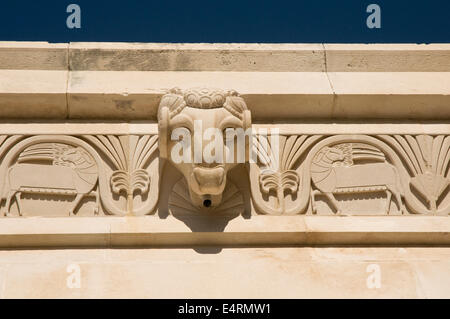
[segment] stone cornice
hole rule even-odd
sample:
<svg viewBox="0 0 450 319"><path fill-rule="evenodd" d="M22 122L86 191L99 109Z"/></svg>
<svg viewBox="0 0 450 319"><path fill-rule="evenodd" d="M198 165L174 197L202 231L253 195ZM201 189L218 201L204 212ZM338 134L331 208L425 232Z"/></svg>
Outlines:
<svg viewBox="0 0 450 319"><path fill-rule="evenodd" d="M212 43L108 43L84 42L61 43L33 42L0 42L0 69L33 70L111 71L245 71L262 72L266 71L279 72L442 72L450 72L450 44L258 44L254 43L248 44L238 43L232 44Z"/></svg>
<svg viewBox="0 0 450 319"><path fill-rule="evenodd" d="M214 78L214 86L235 89L245 99L255 121L269 122L286 119L294 120L315 119L378 119L449 120L450 113L450 44L417 45L409 44L364 45L354 44L161 44L87 43L56 44L21 42L0 42L0 118L5 119L126 120L156 120L156 111L161 96L174 86L210 86Z"/></svg>

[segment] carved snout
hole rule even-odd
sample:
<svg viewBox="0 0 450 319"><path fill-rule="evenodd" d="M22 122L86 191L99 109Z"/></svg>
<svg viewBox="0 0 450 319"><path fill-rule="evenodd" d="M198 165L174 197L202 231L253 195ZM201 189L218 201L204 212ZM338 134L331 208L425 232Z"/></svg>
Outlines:
<svg viewBox="0 0 450 319"><path fill-rule="evenodd" d="M225 171L223 167L205 168L207 167L195 167L193 170L191 183L189 183L191 199L195 205L206 208L218 206L222 200L222 196L226 183Z"/></svg>
<svg viewBox="0 0 450 319"><path fill-rule="evenodd" d="M198 186L198 190L200 194L209 194L216 195L222 192L224 188L225 184L225 173L222 167L211 168L207 168L195 167L193 173L195 180Z"/></svg>

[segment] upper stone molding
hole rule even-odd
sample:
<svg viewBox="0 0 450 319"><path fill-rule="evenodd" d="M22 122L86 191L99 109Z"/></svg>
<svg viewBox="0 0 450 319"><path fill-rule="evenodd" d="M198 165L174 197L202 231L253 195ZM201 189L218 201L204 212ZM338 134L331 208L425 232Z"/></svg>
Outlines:
<svg viewBox="0 0 450 319"><path fill-rule="evenodd" d="M239 43L228 44L218 43L209 44L183 43L131 43L81 42L61 43L31 42L0 42L0 69L68 70L77 71L229 71L326 72L450 72L450 44L279 44Z"/></svg>
<svg viewBox="0 0 450 319"><path fill-rule="evenodd" d="M212 85L222 88L232 87L239 91L256 121L294 121L310 119L375 119L446 120L450 118L450 44L417 45L413 44L368 45L356 44L170 44L86 43L53 44L26 42L0 42L0 119L32 119L145 120L156 121L159 100L171 87L208 87Z"/></svg>

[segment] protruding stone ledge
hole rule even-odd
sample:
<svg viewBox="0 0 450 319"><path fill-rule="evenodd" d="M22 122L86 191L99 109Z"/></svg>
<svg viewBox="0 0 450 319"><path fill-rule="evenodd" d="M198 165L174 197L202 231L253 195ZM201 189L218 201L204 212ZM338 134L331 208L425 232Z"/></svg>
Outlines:
<svg viewBox="0 0 450 319"><path fill-rule="evenodd" d="M68 71L54 70L0 70L0 118L53 119L61 120L67 118L67 83Z"/></svg>
<svg viewBox="0 0 450 319"><path fill-rule="evenodd" d="M307 72L303 73L291 72L129 72L69 72L65 71L11 70L0 70L0 117L6 119L79 119L102 120L156 120L157 107L161 97L170 88L176 86L184 87L188 83L195 86L208 86L213 78L215 86L236 89L246 101L255 121L297 120L314 119L379 119L444 120L450 119L450 87L445 84L450 83L450 72L382 73L329 73Z"/></svg>
<svg viewBox="0 0 450 319"><path fill-rule="evenodd" d="M312 119L385 119L446 120L450 119L450 45L446 44L419 45L407 44L372 45L352 44L174 44L82 43L56 44L25 42L0 42L0 119L59 119L120 120L156 120L156 110L161 96L173 87L213 86L237 90L244 97L255 121L266 121Z"/></svg>
<svg viewBox="0 0 450 319"><path fill-rule="evenodd" d="M69 118L98 118L155 119L161 97L172 87L184 88L188 82L190 87L207 87L213 85L219 88L232 88L239 92L246 102L252 112L253 118L258 119L264 119L302 117L327 117L332 111L333 97L332 90L325 73L311 72L302 73L292 72L141 72L125 71L121 72L82 71L70 73L68 93Z"/></svg>
<svg viewBox="0 0 450 319"><path fill-rule="evenodd" d="M154 248L210 246L235 247L331 246L450 246L450 218L431 216L345 217L325 216L253 216L249 219L237 218L230 221L222 232L210 230L211 224L205 223L204 218L199 221L205 225L201 231L193 232L182 222L172 217L162 219L153 216L128 218L126 217L74 218L5 218L0 224L0 245L1 249L10 248L78 247L82 248L97 247L150 247Z"/></svg>
<svg viewBox="0 0 450 319"><path fill-rule="evenodd" d="M215 86L222 88L232 88L238 91L245 100L254 120L269 121L287 119L293 120L314 119L412 119L437 120L450 119L450 85L450 72L347 73L293 72L137 72L127 71L121 72L81 71L70 73L68 93L69 118L144 119L155 119L157 107L161 96L174 86L185 87L187 82L191 86L210 86L212 80Z"/></svg>

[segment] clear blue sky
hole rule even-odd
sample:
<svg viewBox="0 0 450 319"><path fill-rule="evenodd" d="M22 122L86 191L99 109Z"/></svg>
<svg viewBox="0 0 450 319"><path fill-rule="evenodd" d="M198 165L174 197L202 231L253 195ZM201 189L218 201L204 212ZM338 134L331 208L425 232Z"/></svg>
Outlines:
<svg viewBox="0 0 450 319"><path fill-rule="evenodd" d="M303 0L289 1L285 0L255 1L216 0L202 1L191 0L179 1L170 0L150 1L141 0L113 1L77 0L33 1L1 0L0 5L0 41L44 41L55 42L88 41L166 42L304 42L389 43L397 42L428 43L450 42L450 0L327 0ZM66 6L72 2L81 6L81 29L67 29L66 24ZM381 29L369 29L366 25L366 8L371 2L381 6Z"/></svg>

